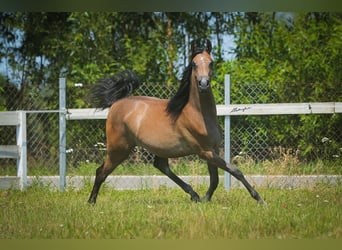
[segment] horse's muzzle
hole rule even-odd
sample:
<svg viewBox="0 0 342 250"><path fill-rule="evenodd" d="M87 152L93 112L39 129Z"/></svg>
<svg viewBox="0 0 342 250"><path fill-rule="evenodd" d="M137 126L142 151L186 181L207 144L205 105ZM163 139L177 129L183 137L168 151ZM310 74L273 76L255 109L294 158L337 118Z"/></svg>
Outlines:
<svg viewBox="0 0 342 250"><path fill-rule="evenodd" d="M201 77L198 81L198 85L200 92L204 92L208 90L210 87L210 81L209 77Z"/></svg>

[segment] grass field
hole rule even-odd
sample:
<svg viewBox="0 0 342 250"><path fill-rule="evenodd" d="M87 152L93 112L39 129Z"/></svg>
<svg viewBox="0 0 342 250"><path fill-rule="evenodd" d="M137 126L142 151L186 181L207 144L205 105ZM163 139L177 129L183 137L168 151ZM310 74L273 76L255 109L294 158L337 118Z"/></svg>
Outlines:
<svg viewBox="0 0 342 250"><path fill-rule="evenodd" d="M283 239L342 239L342 186L331 187L324 185L318 185L313 188L304 190L266 189L258 190L267 202L268 206L260 206L251 198L245 189L234 189L228 192L220 185L211 202L207 203L192 203L188 195L178 188L170 189L166 188L130 191L122 191L110 190L105 187L101 191L95 206L86 203L90 190L90 186L80 190L69 190L65 192L59 192L34 186L23 192L14 190L0 191L0 239L54 238L95 239L101 238L138 239L256 239L260 238ZM203 195L207 187L200 187L198 192Z"/></svg>

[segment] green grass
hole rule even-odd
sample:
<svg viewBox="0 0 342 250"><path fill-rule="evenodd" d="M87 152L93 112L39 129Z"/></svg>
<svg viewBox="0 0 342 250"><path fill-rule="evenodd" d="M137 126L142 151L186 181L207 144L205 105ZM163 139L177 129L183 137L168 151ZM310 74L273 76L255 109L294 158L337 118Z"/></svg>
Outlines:
<svg viewBox="0 0 342 250"><path fill-rule="evenodd" d="M178 188L172 189L165 188L130 191L121 191L111 190L105 187L101 191L98 198L98 203L94 206L86 203L90 190L90 186L80 190L69 190L65 192L51 191L46 188L34 186L23 192L14 190L0 191L0 239L52 238L81 238L158 239L251 239L263 238L310 239L342 238L342 186L332 187L318 184L315 188L302 190L259 189L260 194L264 197L268 204L267 206L260 206L251 198L245 189L237 189L227 192L220 185L210 203L192 203L188 195ZM200 187L198 191L201 195L206 191L206 187Z"/></svg>
<svg viewBox="0 0 342 250"><path fill-rule="evenodd" d="M262 175L314 175L319 174L330 175L342 175L342 160L328 161L319 160L312 162L301 162L293 160L278 160L258 162L250 160L243 160L245 161L240 161L236 164L243 173L249 175L257 174ZM207 165L203 160L186 161L179 161L174 163L170 160L171 169L178 175L208 175ZM142 163L135 164L127 162L125 162L117 167L113 173L116 175L163 175L160 171L152 166L152 164ZM68 168L68 175L95 175L95 171L99 164L82 162L75 168ZM219 174L223 175L224 170L219 170Z"/></svg>
<svg viewBox="0 0 342 250"><path fill-rule="evenodd" d="M132 164L134 163L124 162L116 168L113 174L116 175L164 175L158 169L154 168L152 164L144 163ZM171 169L179 175L208 175L207 167L204 162L199 160L191 161L180 161L176 164L172 164L170 159ZM86 163L84 162L79 164L77 168L69 168L69 175L94 175L97 167L99 167L99 164L91 163Z"/></svg>
<svg viewBox="0 0 342 250"><path fill-rule="evenodd" d="M329 161L318 160L310 162L300 161L293 157L289 156L273 160L266 160L262 162L256 162L250 159L239 159L234 162L243 173L249 175L257 174L262 175L314 175L319 174L332 175L342 175L342 159L329 160ZM195 160L191 161L187 160L178 160L170 159L170 165L172 170L178 175L208 175L207 167L205 162L201 160ZM141 162L133 163L126 161L119 165L112 174L119 175L164 175L159 171L150 164ZM67 175L71 176L80 175L95 175L95 169L101 165L93 162L78 162L77 166L67 166ZM42 163L34 166L28 165L28 175L34 176L53 175L59 175L59 165L52 166L47 167ZM16 175L16 167L15 164L10 166L0 165L0 176L11 176ZM221 175L223 174L223 171L219 170Z"/></svg>

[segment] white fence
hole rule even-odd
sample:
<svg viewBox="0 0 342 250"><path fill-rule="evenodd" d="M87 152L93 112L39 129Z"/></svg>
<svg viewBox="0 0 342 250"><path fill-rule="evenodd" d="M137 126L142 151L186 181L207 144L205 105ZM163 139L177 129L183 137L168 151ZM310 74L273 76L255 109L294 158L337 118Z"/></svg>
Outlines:
<svg viewBox="0 0 342 250"><path fill-rule="evenodd" d="M342 102L324 102L322 103L288 103L266 104L243 104L221 105L216 105L218 116L225 116L225 133L224 137L225 153L225 160L230 163L230 123L229 116L252 115L277 115L300 114L327 114L342 113ZM107 119L108 109L103 110L95 109L68 109L66 119L71 120L103 119ZM225 189L229 189L235 185L234 184L231 179L230 174L225 173L224 180ZM314 177L313 180L320 180L320 178ZM269 180L269 178L263 178L261 179ZM336 175L334 178L340 179ZM139 177L135 178L139 180Z"/></svg>
<svg viewBox="0 0 342 250"><path fill-rule="evenodd" d="M17 178L14 179L14 181L19 182L19 188L22 190L26 188L27 182L27 153L26 130L26 115L25 111L14 111L12 112L0 112L0 126L16 126L16 145L0 145L0 158L12 158L17 159ZM13 179L5 179L0 182L0 188L6 186L10 187Z"/></svg>
<svg viewBox="0 0 342 250"><path fill-rule="evenodd" d="M276 115L299 114L327 114L342 113L342 102L324 102L320 103L287 103L265 104L242 104L220 105L216 106L218 116L230 116L253 115ZM101 110L99 109L68 109L66 116L67 120L76 120L99 119L107 119L108 109Z"/></svg>

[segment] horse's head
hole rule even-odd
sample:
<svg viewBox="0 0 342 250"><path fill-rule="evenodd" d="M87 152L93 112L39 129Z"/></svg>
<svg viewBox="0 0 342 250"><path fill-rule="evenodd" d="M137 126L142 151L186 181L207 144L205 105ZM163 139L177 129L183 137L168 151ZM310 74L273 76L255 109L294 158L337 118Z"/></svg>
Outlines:
<svg viewBox="0 0 342 250"><path fill-rule="evenodd" d="M193 77L195 77L200 92L204 92L210 89L210 83L212 72L213 65L213 61L210 55L211 50L212 48L211 43L209 40L205 39L206 40L197 40L193 41L191 45L192 55L193 55L191 65L192 63L192 73Z"/></svg>

